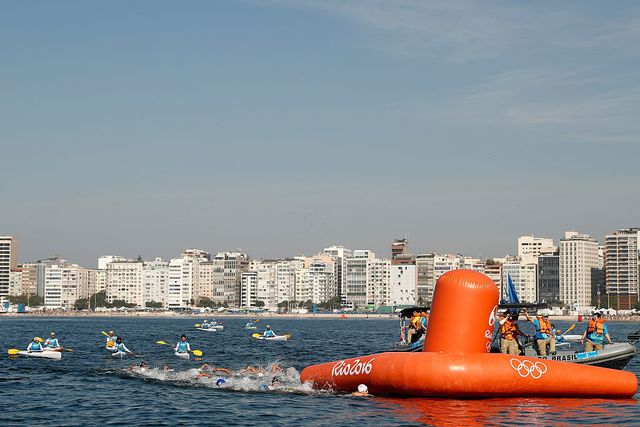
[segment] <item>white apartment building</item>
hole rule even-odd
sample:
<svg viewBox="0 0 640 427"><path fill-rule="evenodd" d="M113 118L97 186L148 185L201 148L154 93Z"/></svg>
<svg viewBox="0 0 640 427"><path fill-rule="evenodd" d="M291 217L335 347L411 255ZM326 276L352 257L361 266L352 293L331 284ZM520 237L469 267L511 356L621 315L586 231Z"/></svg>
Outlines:
<svg viewBox="0 0 640 427"><path fill-rule="evenodd" d="M301 296L300 300L303 301L311 300L315 305L329 300L338 295L337 283L335 274L336 262L333 257L326 254L319 254L313 257L309 257L305 259L305 273L304 282L305 290L300 291Z"/></svg>
<svg viewBox="0 0 640 427"><path fill-rule="evenodd" d="M169 262L160 257L156 257L153 261L148 261L143 263L142 278L142 300L144 305L150 302L154 302L163 304L163 307L167 307L168 282L169 268Z"/></svg>
<svg viewBox="0 0 640 427"><path fill-rule="evenodd" d="M222 252L217 254L213 260L213 268L214 298L217 302L236 307L239 303L239 296L241 277L242 272L248 271L249 259L246 254L238 252Z"/></svg>
<svg viewBox="0 0 640 427"><path fill-rule="evenodd" d="M372 308L376 309L382 306L392 305L392 297L390 277L392 267L404 267L404 265L391 265L393 261L386 259L381 259L375 258L369 262L368 266L367 297L367 305ZM415 288L413 292L415 293Z"/></svg>
<svg viewBox="0 0 640 427"><path fill-rule="evenodd" d="M186 257L184 258L175 258L170 260L168 268L167 287L166 303L168 308L174 309L177 308L185 308L191 306L194 298L194 289L197 285L199 277L199 263L197 259Z"/></svg>
<svg viewBox="0 0 640 427"><path fill-rule="evenodd" d="M10 271L9 280L8 295L18 296L23 294L22 280L23 272L21 268L17 268Z"/></svg>
<svg viewBox="0 0 640 427"><path fill-rule="evenodd" d="M587 307L592 305L592 275L594 271L598 269L598 242L585 234L581 234L573 232L565 232L564 238L560 240L559 257L560 255L559 270L560 278L559 282L560 298L564 303L573 307Z"/></svg>
<svg viewBox="0 0 640 427"><path fill-rule="evenodd" d="M296 301L295 293L296 291L296 269L302 267L303 263L299 260L281 260L276 263L276 304L277 304L287 301Z"/></svg>
<svg viewBox="0 0 640 427"><path fill-rule="evenodd" d="M508 276L510 275L520 302L525 303L534 303L538 301L537 288L537 264L534 263L531 256L525 256L526 260L516 257L507 258L502 265L502 278L503 288L502 295L506 300L508 293Z"/></svg>
<svg viewBox="0 0 640 427"><path fill-rule="evenodd" d="M343 294L341 296L343 306L350 308L362 308L367 306L367 291L369 279L369 263L375 259L375 252L368 250L354 250L351 257L347 258L345 266L345 285Z"/></svg>
<svg viewBox="0 0 640 427"><path fill-rule="evenodd" d="M197 289L195 293L195 297L196 301L202 298L207 298L213 301L215 293L214 278L214 268L215 270L214 262L210 261L201 261L199 264L199 274L198 285Z"/></svg>
<svg viewBox="0 0 640 427"><path fill-rule="evenodd" d="M258 275L257 271L247 271L241 273L240 298L240 307L255 307L258 300Z"/></svg>
<svg viewBox="0 0 640 427"><path fill-rule="evenodd" d="M335 263L335 277L338 293L342 301L346 301L343 296L346 292L346 260L352 256L353 251L342 246L331 246L323 249L323 253L331 256Z"/></svg>
<svg viewBox="0 0 640 427"><path fill-rule="evenodd" d="M408 265L390 265L389 273L390 279L390 297L385 305L398 306L411 306L416 304L416 283L417 279L416 270L416 265L406 264Z"/></svg>
<svg viewBox="0 0 640 427"><path fill-rule="evenodd" d="M106 255L98 257L98 270L106 270L108 264L115 261L127 261L127 259L123 257L115 255Z"/></svg>
<svg viewBox="0 0 640 427"><path fill-rule="evenodd" d="M546 238L536 237L533 235L518 236L517 245L517 256L525 262L528 263L534 262L541 253L554 253L557 249L552 238Z"/></svg>
<svg viewBox="0 0 640 427"><path fill-rule="evenodd" d="M277 311L277 298L276 275L276 261L261 261L255 268L257 275L257 300L264 302L264 307L270 311Z"/></svg>
<svg viewBox="0 0 640 427"><path fill-rule="evenodd" d="M0 236L0 300L8 295L9 295L9 288L10 274L11 270L17 268L17 239L12 236Z"/></svg>
<svg viewBox="0 0 640 427"><path fill-rule="evenodd" d="M143 307L144 305L142 290L142 279L143 261L111 261L106 266L106 298L107 302L112 303L116 300L124 301L131 304L134 304L139 307Z"/></svg>
<svg viewBox="0 0 640 427"><path fill-rule="evenodd" d="M62 263L49 265L45 269L44 288L44 303L47 308L57 308L70 309L74 308L76 300L89 297L91 291L95 289L95 270L86 269L75 264L69 265L63 262Z"/></svg>
<svg viewBox="0 0 640 427"><path fill-rule="evenodd" d="M619 309L631 309L638 301L640 290L640 228L629 228L619 230L606 236L604 252L605 257L606 291L610 303Z"/></svg>

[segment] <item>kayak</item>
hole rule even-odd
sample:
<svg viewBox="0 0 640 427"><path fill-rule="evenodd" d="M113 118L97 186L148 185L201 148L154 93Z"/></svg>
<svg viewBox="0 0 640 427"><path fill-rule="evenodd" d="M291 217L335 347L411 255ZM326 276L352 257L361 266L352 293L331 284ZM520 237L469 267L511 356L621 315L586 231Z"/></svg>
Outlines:
<svg viewBox="0 0 640 427"><path fill-rule="evenodd" d="M252 336L255 338L259 340L265 340L282 341L287 340L289 339L289 335L281 335L279 336L268 337L260 336Z"/></svg>
<svg viewBox="0 0 640 427"><path fill-rule="evenodd" d="M110 357L121 358L121 359L128 356L128 353L119 351L115 352L113 352Z"/></svg>
<svg viewBox="0 0 640 427"><path fill-rule="evenodd" d="M257 330L257 327L253 326L247 327L246 325L244 329L249 330Z"/></svg>
<svg viewBox="0 0 640 427"><path fill-rule="evenodd" d="M582 335L577 334L573 335L567 334L568 335L564 335L564 339L568 341L578 341L582 339Z"/></svg>
<svg viewBox="0 0 640 427"><path fill-rule="evenodd" d="M57 351L49 351L35 352L21 351L17 354L29 357L34 357L43 358L54 359L58 360L62 358L62 353Z"/></svg>
<svg viewBox="0 0 640 427"><path fill-rule="evenodd" d="M174 352L174 355L183 359L187 359L186 360L190 359L190 357L189 353L185 352L182 353L178 352Z"/></svg>
<svg viewBox="0 0 640 427"><path fill-rule="evenodd" d="M195 329L208 332L215 332L218 330L215 328L209 328L207 329L199 327Z"/></svg>

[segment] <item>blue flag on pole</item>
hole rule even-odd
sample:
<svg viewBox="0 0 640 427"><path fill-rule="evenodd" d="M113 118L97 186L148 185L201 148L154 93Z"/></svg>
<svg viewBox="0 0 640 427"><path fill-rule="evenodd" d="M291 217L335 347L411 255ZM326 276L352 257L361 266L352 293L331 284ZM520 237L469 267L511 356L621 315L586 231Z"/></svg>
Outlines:
<svg viewBox="0 0 640 427"><path fill-rule="evenodd" d="M519 303L519 299L514 285L511 277L509 273L507 274L508 284L508 293L509 303Z"/></svg>

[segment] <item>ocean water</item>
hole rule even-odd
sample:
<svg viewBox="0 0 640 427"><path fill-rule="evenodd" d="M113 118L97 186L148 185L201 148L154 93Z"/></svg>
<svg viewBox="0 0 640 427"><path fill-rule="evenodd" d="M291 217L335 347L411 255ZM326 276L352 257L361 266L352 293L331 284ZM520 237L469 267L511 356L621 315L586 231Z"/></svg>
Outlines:
<svg viewBox="0 0 640 427"><path fill-rule="evenodd" d="M589 399L502 399L456 400L452 399L360 398L315 391L299 383L299 373L306 365L384 351L398 338L398 320L332 319L263 319L256 325L264 327L268 322L277 333L292 332L292 341L276 342L257 341L251 338L252 331L243 330L246 319L221 318L226 330L220 332L201 332L193 328L202 319L186 318L73 318L1 317L0 322L0 423L5 426L54 424L67 426L106 425L227 425L304 426L459 425L635 425L640 424L640 408L635 399L619 400ZM8 358L7 348L24 348L34 336L45 337L55 329L63 346L74 348L74 353L65 353L60 361L20 357ZM195 369L204 363L237 371L249 364L263 368L267 372L262 376L244 374L231 377L219 388L215 383L216 378L197 378ZM119 360L111 358L104 348L104 337L100 332L111 330L122 336L127 347L142 357ZM170 347L154 344L158 339L174 344L183 332L187 335L192 348L204 351L202 360L182 360L175 357ZM629 332L638 328L637 324L608 322L613 341L624 341ZM280 383L270 390L272 376L270 369L275 363L286 371L278 375ZM143 372L127 369L144 359L151 368ZM637 357L626 367L637 375L640 365ZM595 388L607 378L593 378ZM574 333L581 333L587 325L583 322ZM562 329L569 325L565 322L554 322ZM166 372L161 369L167 363L173 371Z"/></svg>

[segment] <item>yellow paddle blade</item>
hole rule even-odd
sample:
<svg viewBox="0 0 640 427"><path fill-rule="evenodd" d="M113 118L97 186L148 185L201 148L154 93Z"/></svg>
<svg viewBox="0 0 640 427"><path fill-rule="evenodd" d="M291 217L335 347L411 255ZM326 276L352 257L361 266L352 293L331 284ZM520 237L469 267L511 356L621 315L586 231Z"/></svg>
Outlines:
<svg viewBox="0 0 640 427"><path fill-rule="evenodd" d="M161 341L156 341L156 344L163 345L168 345L168 343L164 341L163 341L159 340Z"/></svg>
<svg viewBox="0 0 640 427"><path fill-rule="evenodd" d="M197 327L201 327L201 324L196 324L193 326Z"/></svg>
<svg viewBox="0 0 640 427"><path fill-rule="evenodd" d="M15 355L19 354L20 349L9 349L8 352L9 355Z"/></svg>
<svg viewBox="0 0 640 427"><path fill-rule="evenodd" d="M255 323L259 322L260 319L256 319L253 323Z"/></svg>
<svg viewBox="0 0 640 427"><path fill-rule="evenodd" d="M573 324L568 328L567 329L565 332L566 333L573 330L574 328L575 330L576 325L575 323Z"/></svg>
<svg viewBox="0 0 640 427"><path fill-rule="evenodd" d="M74 352L74 349L70 348L64 348L64 351L69 352Z"/></svg>
<svg viewBox="0 0 640 427"><path fill-rule="evenodd" d="M103 331L101 331L102 334L106 336L109 336L107 332Z"/></svg>
<svg viewBox="0 0 640 427"><path fill-rule="evenodd" d="M255 333L251 335L253 336L251 337L257 338L261 337L261 335L257 333Z"/></svg>
<svg viewBox="0 0 640 427"><path fill-rule="evenodd" d="M290 333L285 333L282 335L287 336L288 339L291 339L292 338L292 334Z"/></svg>
<svg viewBox="0 0 640 427"><path fill-rule="evenodd" d="M200 350L193 350L192 353L196 356L202 356L203 354L204 353Z"/></svg>

